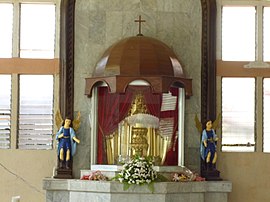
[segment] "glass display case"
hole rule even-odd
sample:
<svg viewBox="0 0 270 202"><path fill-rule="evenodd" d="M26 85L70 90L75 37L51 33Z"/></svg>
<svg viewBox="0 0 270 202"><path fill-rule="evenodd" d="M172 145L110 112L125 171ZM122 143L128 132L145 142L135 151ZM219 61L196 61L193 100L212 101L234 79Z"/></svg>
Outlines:
<svg viewBox="0 0 270 202"><path fill-rule="evenodd" d="M181 97L184 91L182 88L171 87L169 93L152 93L150 86L129 85L124 93L110 93L107 86L102 86L96 87L96 100L97 110L96 117L92 117L97 120L96 125L96 163L99 164L121 164L127 161L135 155L146 156L150 156L154 159L155 165L178 165L179 125L183 119L184 113L183 108L179 109L179 104L183 105Z"/></svg>

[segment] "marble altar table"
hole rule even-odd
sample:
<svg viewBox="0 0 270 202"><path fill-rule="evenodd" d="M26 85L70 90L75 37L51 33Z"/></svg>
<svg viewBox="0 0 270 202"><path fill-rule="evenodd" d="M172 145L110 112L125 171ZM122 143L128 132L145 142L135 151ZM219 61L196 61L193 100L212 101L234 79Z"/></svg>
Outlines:
<svg viewBox="0 0 270 202"><path fill-rule="evenodd" d="M43 189L46 190L46 202L143 202L147 201L164 202L228 202L228 195L232 190L232 183L228 181L213 181L191 182L154 182L154 190L153 194L146 185L141 186L137 185L131 186L128 190L124 191L123 188L123 184L115 181L93 181L74 179L61 179L45 178L43 181Z"/></svg>

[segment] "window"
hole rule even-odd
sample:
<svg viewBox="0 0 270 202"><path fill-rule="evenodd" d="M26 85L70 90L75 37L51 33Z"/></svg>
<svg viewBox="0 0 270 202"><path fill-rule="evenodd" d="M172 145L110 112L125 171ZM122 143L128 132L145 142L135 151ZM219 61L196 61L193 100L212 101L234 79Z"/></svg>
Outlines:
<svg viewBox="0 0 270 202"><path fill-rule="evenodd" d="M269 106L270 100L270 78L264 78L263 83L263 124L263 151L266 152L270 152L270 104Z"/></svg>
<svg viewBox="0 0 270 202"><path fill-rule="evenodd" d="M0 87L1 85L0 98L1 102L0 103L0 148L2 149L6 149L10 148L10 129L11 107L11 75L0 75Z"/></svg>
<svg viewBox="0 0 270 202"><path fill-rule="evenodd" d="M217 51L217 85L220 86L217 93L219 97L219 106L218 110L222 114L221 141L221 150L231 152L258 152L256 151L270 152L270 130L268 127L270 120L267 113L269 113L268 105L269 101L270 84L269 80L270 74L270 2L262 0L260 1L236 1L218 0Z"/></svg>
<svg viewBox="0 0 270 202"><path fill-rule="evenodd" d="M224 5L221 6L221 36L222 34L221 42L222 52L221 56L223 61L269 61L269 37L270 27L269 23L270 9L270 4L266 0L265 4L259 3L252 3L247 5L242 3L237 4L238 1L234 1L234 3L232 6L228 1L228 6L224 0ZM251 63L253 68L254 64L258 66L258 63Z"/></svg>
<svg viewBox="0 0 270 202"><path fill-rule="evenodd" d="M238 7L224 6L222 9L222 60L237 61L255 61L255 16L256 12L255 7Z"/></svg>
<svg viewBox="0 0 270 202"><path fill-rule="evenodd" d="M42 1L10 0L0 4L0 18L5 19L0 21L0 29L5 31L0 33L0 78L1 90L0 95L1 99L0 110L0 148L5 149L52 149L53 119L53 112L56 107L55 87L59 81L58 76L59 71L58 46L59 14L60 0ZM2 96L5 101L2 106ZM6 89L2 92L2 86ZM5 81L5 85L1 84Z"/></svg>
<svg viewBox="0 0 270 202"><path fill-rule="evenodd" d="M19 99L20 103L19 112L19 128L18 149L50 149L52 146L52 135L51 137L53 126L52 120L53 118L53 76L49 75L20 75L20 89L19 93L20 97Z"/></svg>
<svg viewBox="0 0 270 202"><path fill-rule="evenodd" d="M0 45L1 43L0 50L0 57L3 58L10 58L12 55L12 38L13 12L13 6L12 4L2 3L0 5L0 19L6 19L4 20L0 20L0 30L6 30L0 32Z"/></svg>
<svg viewBox="0 0 270 202"><path fill-rule="evenodd" d="M255 78L222 78L222 143L222 151L254 151L255 147L255 96Z"/></svg>
<svg viewBox="0 0 270 202"><path fill-rule="evenodd" d="M264 61L270 61L270 36L269 38L270 34L270 7L264 7L263 24L263 38L264 44L263 42L263 47L264 53L263 51Z"/></svg>
<svg viewBox="0 0 270 202"><path fill-rule="evenodd" d="M20 58L54 58L54 48L55 26L55 5L39 4L21 4L20 33Z"/></svg>

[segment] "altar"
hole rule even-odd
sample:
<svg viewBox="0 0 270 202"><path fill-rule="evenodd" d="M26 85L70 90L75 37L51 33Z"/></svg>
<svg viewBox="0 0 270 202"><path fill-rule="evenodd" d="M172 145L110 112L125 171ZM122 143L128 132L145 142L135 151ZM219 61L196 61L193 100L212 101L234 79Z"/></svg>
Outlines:
<svg viewBox="0 0 270 202"><path fill-rule="evenodd" d="M232 190L232 183L228 181L214 181L192 182L158 182L154 183L154 192L149 191L148 187L143 185L143 186L136 185L132 186L126 191L123 190L123 184L113 181L92 181L69 179L57 179L47 178L43 180L43 187L46 191L46 202L90 202L143 202L147 201L164 202L186 202L190 201L199 202L228 202L228 195Z"/></svg>
<svg viewBox="0 0 270 202"><path fill-rule="evenodd" d="M107 175L109 181L99 181L74 179L63 179L45 178L43 181L43 189L46 190L46 202L87 202L91 201L96 202L143 202L147 201L164 202L185 202L189 201L200 202L228 202L228 195L232 190L232 183L229 181L197 181L175 182L168 180L172 177L172 173L179 172L184 172L185 167L177 166L154 166L154 169L169 181L163 182L154 182L154 188L152 192L147 185L132 185L126 190L124 190L124 185L118 181L112 180L115 175L121 171L122 167L121 165L92 165L90 170L81 170L80 174L82 179L83 176L86 176L95 171L101 171L106 177Z"/></svg>
<svg viewBox="0 0 270 202"><path fill-rule="evenodd" d="M185 77L183 69L175 54L167 45L160 41L140 34L135 37L129 37L122 40L108 48L95 67L92 77L86 79L85 94L90 98L91 106L89 117L90 133L91 141L89 142L91 150L90 155L90 170L81 170L81 178L93 171L99 171L108 177L109 181L97 181L76 179L61 179L47 178L43 180L43 188L46 192L46 202L53 202L82 202L87 201L104 202L120 202L147 201L151 200L157 202L184 202L188 201L201 202L228 202L228 195L232 190L232 183L228 181L196 181L174 182L170 179L173 173L182 171L185 161L185 131L184 127L185 113L185 100L192 96L192 80ZM111 179L124 167L120 166L137 156L153 158L154 169L168 180L153 182L154 189L150 191L147 185L138 185L134 184L125 191L123 184ZM66 170L57 169L57 178L65 178ZM71 178L72 170L68 170Z"/></svg>

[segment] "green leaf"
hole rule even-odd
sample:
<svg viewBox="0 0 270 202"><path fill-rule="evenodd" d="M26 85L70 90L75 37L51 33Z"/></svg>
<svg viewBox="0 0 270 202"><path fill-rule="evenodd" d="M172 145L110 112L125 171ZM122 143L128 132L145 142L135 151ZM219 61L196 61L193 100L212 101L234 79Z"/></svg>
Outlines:
<svg viewBox="0 0 270 202"><path fill-rule="evenodd" d="M123 185L123 189L124 191L128 190L131 184L125 183Z"/></svg>
<svg viewBox="0 0 270 202"><path fill-rule="evenodd" d="M154 180L157 182L165 182L169 181L167 178L162 175L158 173L157 174L157 178Z"/></svg>
<svg viewBox="0 0 270 202"><path fill-rule="evenodd" d="M154 182L153 184L152 182L148 184L148 188L151 192L152 194L154 191Z"/></svg>

